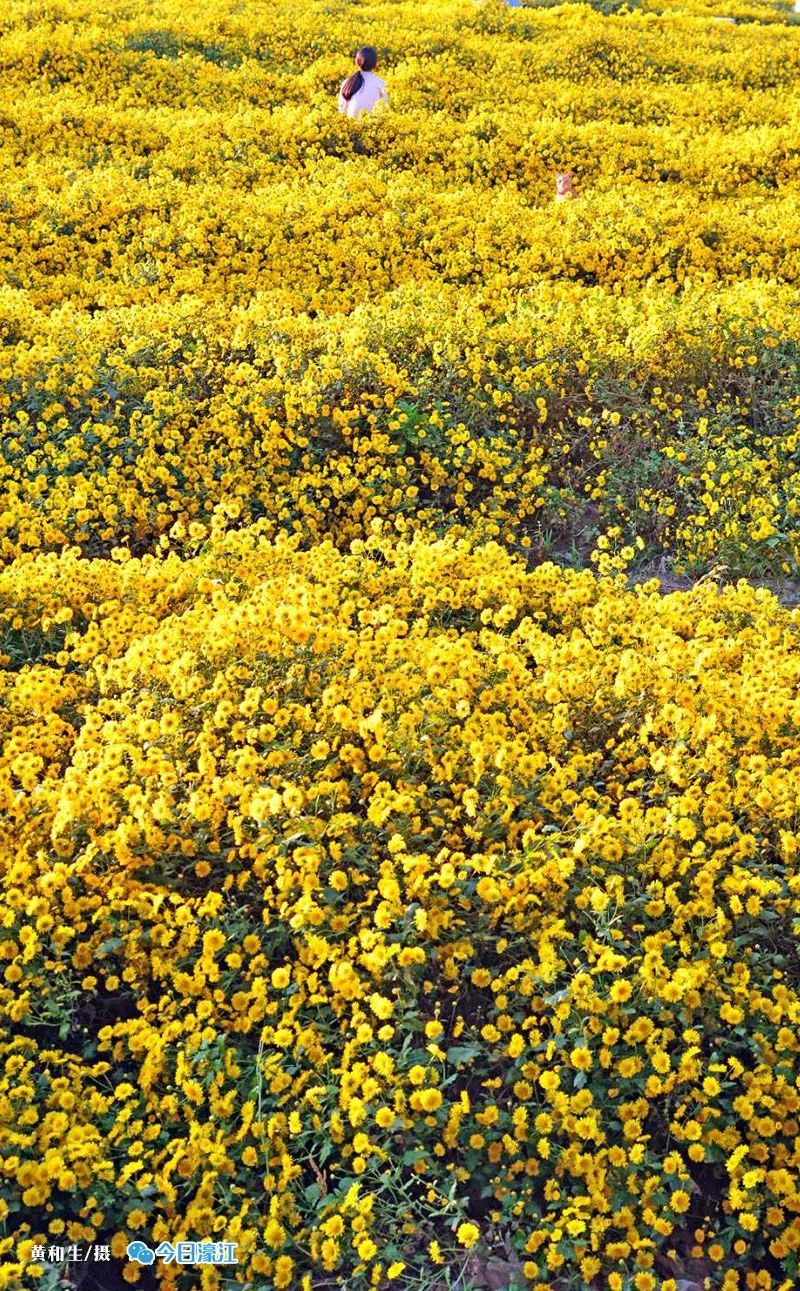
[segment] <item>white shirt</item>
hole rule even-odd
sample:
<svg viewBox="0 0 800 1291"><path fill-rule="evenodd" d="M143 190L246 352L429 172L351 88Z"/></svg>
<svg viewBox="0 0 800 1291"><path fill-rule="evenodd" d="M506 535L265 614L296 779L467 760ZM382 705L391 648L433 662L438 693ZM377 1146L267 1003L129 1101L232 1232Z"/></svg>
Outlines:
<svg viewBox="0 0 800 1291"><path fill-rule="evenodd" d="M360 88L349 101L344 100L340 91L338 103L339 111L351 118L357 118L361 112L371 111L381 99L388 103L388 96L385 82L373 72L361 71L363 81Z"/></svg>

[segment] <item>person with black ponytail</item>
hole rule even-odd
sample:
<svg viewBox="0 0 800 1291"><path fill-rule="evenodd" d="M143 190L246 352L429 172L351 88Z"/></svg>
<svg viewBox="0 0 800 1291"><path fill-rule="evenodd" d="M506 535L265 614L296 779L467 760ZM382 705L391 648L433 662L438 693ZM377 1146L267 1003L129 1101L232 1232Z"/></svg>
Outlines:
<svg viewBox="0 0 800 1291"><path fill-rule="evenodd" d="M341 86L338 103L339 111L351 118L357 118L361 112L370 111L380 102L388 103L388 96L385 82L373 73L377 63L377 52L373 47L365 46L358 50L355 56L356 71L347 78Z"/></svg>

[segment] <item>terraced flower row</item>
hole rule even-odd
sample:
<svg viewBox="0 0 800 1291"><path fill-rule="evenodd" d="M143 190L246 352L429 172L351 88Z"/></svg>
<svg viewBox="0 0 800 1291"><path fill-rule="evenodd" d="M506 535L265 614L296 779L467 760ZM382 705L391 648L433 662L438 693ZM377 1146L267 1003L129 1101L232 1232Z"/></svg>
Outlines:
<svg viewBox="0 0 800 1291"><path fill-rule="evenodd" d="M373 537L343 557L328 542L302 553L294 540L271 545L253 531L214 539L203 557L86 562L73 555L42 558L0 576L6 649L26 650L27 666L3 675L0 801L6 893L0 1003L13 1031L3 1044L5 1112L17 1125L4 1162L5 1286L16 1285L32 1243L65 1233L71 1241L112 1240L119 1255L132 1235L172 1240L204 1234L239 1242L249 1286L410 1285L441 1263L513 1241L528 1284L543 1288L559 1273L613 1288L675 1287L667 1275L690 1256L708 1258L724 1287L791 1286L798 1268L798 804L800 797L797 617L749 586L669 595L544 564L529 575L499 547Z"/></svg>
<svg viewBox="0 0 800 1291"><path fill-rule="evenodd" d="M581 6L510 11L497 3L361 7L363 34L377 42L392 91L392 112L354 124L338 116L334 94L352 37L349 5L184 9L162 0L141 16L113 6L114 22L75 0L50 17L14 0L0 36L6 92L0 149L3 184L0 405L7 414L0 498L0 542L4 557L77 543L90 555L124 541L149 550L176 521L185 526L223 501L307 538L365 536L372 517L446 528L456 520L559 558L629 561L671 560L681 569L786 577L797 570L798 126L791 93L800 55L789 9L733 7L743 25L716 24L707 13L638 12L610 19ZM576 169L579 201L554 203L552 169Z"/></svg>

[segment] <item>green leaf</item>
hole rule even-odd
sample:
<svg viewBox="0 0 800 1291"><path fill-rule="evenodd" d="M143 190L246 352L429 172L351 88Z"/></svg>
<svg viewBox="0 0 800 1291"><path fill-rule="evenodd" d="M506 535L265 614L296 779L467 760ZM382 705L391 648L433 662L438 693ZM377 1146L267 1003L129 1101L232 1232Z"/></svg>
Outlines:
<svg viewBox="0 0 800 1291"><path fill-rule="evenodd" d="M462 1046L454 1046L447 1049L446 1054L447 1061L455 1064L468 1062L479 1055L481 1051L478 1047L471 1045L466 1045Z"/></svg>
<svg viewBox="0 0 800 1291"><path fill-rule="evenodd" d="M96 954L102 955L108 952L119 949L123 943L123 939L120 937L112 937L101 943Z"/></svg>

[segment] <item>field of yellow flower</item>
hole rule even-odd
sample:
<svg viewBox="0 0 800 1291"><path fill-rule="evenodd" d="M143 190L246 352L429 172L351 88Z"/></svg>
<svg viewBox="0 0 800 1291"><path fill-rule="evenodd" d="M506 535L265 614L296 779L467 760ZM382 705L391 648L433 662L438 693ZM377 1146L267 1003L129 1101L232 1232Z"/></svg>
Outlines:
<svg viewBox="0 0 800 1291"><path fill-rule="evenodd" d="M0 20L0 923L0 1289L86 1287L69 1247L109 1246L108 1277L165 1291L527 1288L531 1291L684 1291L796 1291L800 1264L800 615L759 583L796 589L800 568L800 17L768 0L594 0L594 5L458 0L6 0ZM353 123L335 111L355 43L376 45L392 109ZM125 1256L131 1241L236 1243L237 1266L142 1265ZM578 201L554 203L554 170L574 169ZM655 568L700 580L667 596L647 574Z"/></svg>

